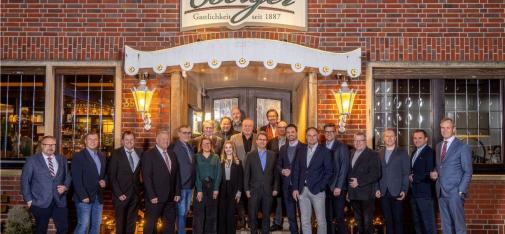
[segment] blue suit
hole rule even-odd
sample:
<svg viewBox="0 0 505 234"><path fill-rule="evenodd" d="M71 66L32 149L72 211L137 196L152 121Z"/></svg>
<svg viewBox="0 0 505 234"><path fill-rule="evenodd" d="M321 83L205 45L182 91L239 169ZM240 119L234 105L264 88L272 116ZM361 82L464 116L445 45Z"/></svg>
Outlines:
<svg viewBox="0 0 505 234"><path fill-rule="evenodd" d="M318 145L316 150L311 160L309 165L307 165L307 150L304 150L301 155L297 158L297 162L294 166L292 182L293 186L293 190L298 190L300 194L302 194L305 186L309 189L312 194L317 194L324 191L327 187L332 177L332 158L331 153L326 147L322 145Z"/></svg>
<svg viewBox="0 0 505 234"><path fill-rule="evenodd" d="M439 197L439 206L443 233L466 233L466 228L463 205L464 203L466 193L467 194L473 171L472 166L471 151L469 146L456 138L454 138L448 149L444 160L442 162L441 157L443 142L438 143L436 148L437 156L437 167L438 177L436 185L437 196Z"/></svg>
<svg viewBox="0 0 505 234"><path fill-rule="evenodd" d="M57 229L57 233L66 233L68 228L67 211L66 192L60 195L57 191L57 185L63 185L68 189L71 183L71 179L66 158L58 155L54 156L58 164L58 168L54 177L51 176L46 160L41 153L28 158L22 170L21 181L21 191L25 202L31 201L31 211L34 215L36 220L36 233L46 233L48 224L50 218L54 218L53 219Z"/></svg>

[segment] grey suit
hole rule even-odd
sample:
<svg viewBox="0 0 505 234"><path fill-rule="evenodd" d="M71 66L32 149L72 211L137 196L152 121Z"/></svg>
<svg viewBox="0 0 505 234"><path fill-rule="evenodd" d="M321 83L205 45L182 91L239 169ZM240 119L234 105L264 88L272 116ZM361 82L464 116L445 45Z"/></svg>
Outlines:
<svg viewBox="0 0 505 234"><path fill-rule="evenodd" d="M36 233L47 233L49 219L52 218L58 233L67 233L68 229L68 214L66 197L67 191L60 195L57 190L57 185L63 185L68 189L71 183L71 179L66 158L55 154L54 158L57 163L57 170L54 177L51 176L46 160L43 155L39 153L28 158L22 170L21 181L21 190L24 200L27 202L32 201L30 209L36 220Z"/></svg>
<svg viewBox="0 0 505 234"><path fill-rule="evenodd" d="M436 185L437 196L439 197L439 204L442 229L443 233L466 233L466 228L463 205L466 193L467 194L469 185L473 171L472 166L471 151L469 146L456 138L454 139L447 149L445 158L442 162L441 157L443 142L440 142L436 147L438 179Z"/></svg>
<svg viewBox="0 0 505 234"><path fill-rule="evenodd" d="M235 145L237 151L237 155L243 165L245 166L245 162L246 156L248 152L245 152L243 139L242 138L242 133L238 133L238 134L233 135L230 139ZM256 143L257 135L253 133L252 140L252 146L250 152L256 150Z"/></svg>

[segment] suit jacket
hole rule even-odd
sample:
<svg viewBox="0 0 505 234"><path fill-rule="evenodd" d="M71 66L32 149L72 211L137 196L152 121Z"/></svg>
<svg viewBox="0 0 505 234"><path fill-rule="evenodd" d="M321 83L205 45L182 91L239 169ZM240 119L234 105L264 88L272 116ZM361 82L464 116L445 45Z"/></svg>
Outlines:
<svg viewBox="0 0 505 234"><path fill-rule="evenodd" d="M385 158L385 149L379 150L379 157L381 161L381 178L379 181L379 188L382 195L385 195L387 190L393 196L399 196L400 192L408 193L409 184L409 179L408 179L410 172L410 159L406 151L402 150L397 147L395 147L389 159L388 163L386 163Z"/></svg>
<svg viewBox="0 0 505 234"><path fill-rule="evenodd" d="M234 161L231 165L230 170L230 181L229 181L231 189L230 194L237 194L237 192L242 192L243 190L244 177L243 172L243 167L240 162L238 165ZM219 195L224 195L226 192L226 188L225 184L226 180L225 167L225 162L221 163L221 171L222 169L221 177L222 175L220 189Z"/></svg>
<svg viewBox="0 0 505 234"><path fill-rule="evenodd" d="M279 144L279 136L277 136L275 137L269 141L268 141L267 145L267 149L276 152L274 153L279 153L280 149ZM285 140L285 144L288 144L288 140L286 138Z"/></svg>
<svg viewBox="0 0 505 234"><path fill-rule="evenodd" d="M220 131L213 135L216 136L217 136L223 139L224 139L224 141L230 140L231 136L235 134L240 133L240 132L235 130L232 128L231 127L230 131L225 133L226 132Z"/></svg>
<svg viewBox="0 0 505 234"><path fill-rule="evenodd" d="M191 149L191 145L187 144L191 155L191 162L188 156L188 153L185 147L183 142L179 140L178 140L168 148L172 149L179 164L179 169L181 181L181 188L185 189L189 189L193 188L195 183L196 169L196 159L194 153Z"/></svg>
<svg viewBox="0 0 505 234"><path fill-rule="evenodd" d="M308 146L301 153L297 159L297 162L294 166L292 182L293 184L293 190L298 190L302 194L306 185L312 194L317 194L325 190L329 183L332 176L332 160L330 151L323 145L318 144L313 156L311 160L307 166L307 156Z"/></svg>
<svg viewBox="0 0 505 234"><path fill-rule="evenodd" d="M171 172L168 168L162 155L156 146L146 151L145 151L142 157L142 164L146 202L147 202L154 198L158 198L159 202L173 201L175 196L180 196L181 180L180 181L179 167L174 152L168 148L167 152L171 161Z"/></svg>
<svg viewBox="0 0 505 234"><path fill-rule="evenodd" d="M244 143L242 137L242 133L240 133L232 136L230 139L235 145L237 151L237 155L241 162L244 167L245 165L246 153L244 147ZM257 135L253 133L252 138L252 143L251 152L255 150L256 150L256 143Z"/></svg>
<svg viewBox="0 0 505 234"><path fill-rule="evenodd" d="M375 191L374 189L381 175L380 163L380 159L378 158L377 153L373 151L367 147L364 150L356 161L353 168L351 165L355 150L350 151L351 155L349 163L349 168L348 179L353 178L357 178L358 183L358 187L354 188L348 187L348 196L350 200L373 200L375 196Z"/></svg>
<svg viewBox="0 0 505 234"><path fill-rule="evenodd" d="M213 135L211 139L213 145L214 151L217 155L220 155L221 153L222 147L224 143L224 142L223 138ZM200 142L203 137L203 135L198 137L197 137L192 140L191 143L193 147L194 153L198 153L198 148L200 144Z"/></svg>
<svg viewBox="0 0 505 234"><path fill-rule="evenodd" d="M64 185L68 190L71 184L71 177L68 168L67 158L55 154L55 158L58 164L58 169L54 178L51 176L45 159L41 153L38 153L28 158L22 170L21 181L21 191L25 202L32 201L32 205L42 208L48 208L53 199L57 207L66 207L67 203L66 198L67 192L60 195L57 191L57 185Z"/></svg>
<svg viewBox="0 0 505 234"><path fill-rule="evenodd" d="M282 146L279 152L277 162L277 169L280 173L284 169L290 169L291 171L290 175L286 177L281 174L280 175L282 184L283 191L290 191L290 193L293 189L293 182L292 180L293 176L294 166L297 162L298 158L307 151L307 145L300 142L299 141L296 147L295 154L295 155L292 162L289 161L288 153L287 150L289 146L289 145L288 141L286 144Z"/></svg>
<svg viewBox="0 0 505 234"><path fill-rule="evenodd" d="M332 165L333 171L333 176L330 182L330 188L332 192L335 188L339 188L343 190L347 190L347 186L348 184L347 179L347 175L349 168L349 150L347 145L340 142L336 140L334 140L333 144L330 150L332 155L333 167Z"/></svg>
<svg viewBox="0 0 505 234"><path fill-rule="evenodd" d="M260 160L258 150L254 150L247 155L244 167L244 191L251 191L251 193L255 193L264 192L264 194L269 194L271 195L273 191L279 191L279 175L276 169L276 157L274 152L267 150L267 158L266 162L265 171L263 171Z"/></svg>
<svg viewBox="0 0 505 234"><path fill-rule="evenodd" d="M269 125L271 124L267 124L267 125L260 127L259 131L262 131L266 133L267 135L267 139L269 140L273 140L271 139L275 138L274 136L275 130L273 130L271 126Z"/></svg>
<svg viewBox="0 0 505 234"><path fill-rule="evenodd" d="M447 150L445 159L441 162L441 154L442 142L438 143L436 147L438 179L436 184L437 192L437 196L442 196L446 197L453 196L458 196L460 192L467 194L473 171L471 153L470 147L459 140L460 139L455 138Z"/></svg>
<svg viewBox="0 0 505 234"><path fill-rule="evenodd" d="M87 148L83 148L81 151L74 153L71 165L71 173L73 180L72 180L74 191L73 200L77 202L82 202L83 199L88 198L90 199L90 203L93 203L95 199L98 199L101 204L103 202L102 189L99 185L100 180L107 180L106 175L106 160L102 153L98 152L98 156L101 164L100 173L98 173L96 165L92 157L88 151Z"/></svg>
<svg viewBox="0 0 505 234"><path fill-rule="evenodd" d="M109 181L111 185L113 196L113 202L120 202L119 197L124 194L128 198L129 198L135 195L139 195L142 189L141 176L141 161L142 150L135 148L134 151L139 156L139 161L134 171L132 171L125 148L122 145L122 147L115 149L112 154L108 167L108 175Z"/></svg>
<svg viewBox="0 0 505 234"><path fill-rule="evenodd" d="M413 164L411 168L411 174L413 174L413 179L411 189L411 196L415 198L432 198L434 194L433 187L434 189L434 183L430 177L430 172L434 170L435 166L435 153L432 148L426 145L419 154ZM412 158L416 152L415 150L412 154Z"/></svg>

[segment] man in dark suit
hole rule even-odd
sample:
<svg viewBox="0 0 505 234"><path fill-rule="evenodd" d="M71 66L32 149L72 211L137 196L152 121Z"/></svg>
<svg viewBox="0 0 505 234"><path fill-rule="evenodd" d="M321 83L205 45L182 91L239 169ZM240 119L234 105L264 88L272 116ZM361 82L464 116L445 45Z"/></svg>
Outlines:
<svg viewBox="0 0 505 234"><path fill-rule="evenodd" d="M73 200L74 200L77 212L77 226L75 232L77 234L86 233L89 225L89 233L94 234L98 234L100 231L100 227L102 219L103 201L102 190L106 185L106 161L104 156L99 151L99 138L97 133L93 132L84 135L85 145L86 147L79 152L73 154L71 173L73 180L72 180L74 191Z"/></svg>
<svg viewBox="0 0 505 234"><path fill-rule="evenodd" d="M47 233L49 219L52 218L57 230L58 234L68 233L68 213L66 197L67 191L71 183L71 179L66 158L59 155L55 155L56 143L56 139L52 136L44 136L41 141L41 146L42 152L34 155L27 160L22 170L21 179L21 190L23 197L35 219L36 225L35 233L40 234Z"/></svg>
<svg viewBox="0 0 505 234"><path fill-rule="evenodd" d="M293 199L299 200L302 226L302 232L306 234L310 234L312 230L311 220L312 216L312 207L316 215L317 223L317 234L327 234L327 227L325 211L325 202L326 196L325 192L332 176L332 160L330 151L324 146L318 144L318 133L317 129L313 127L309 127L306 131L307 149L300 155L294 167L293 176Z"/></svg>
<svg viewBox="0 0 505 234"><path fill-rule="evenodd" d="M332 165L333 175L329 185L326 202L326 215L328 223L328 234L334 234L337 227L339 234L347 234L347 227L344 214L346 194L347 194L347 175L349 164L349 151L348 146L335 139L336 129L335 124L328 124L324 126L324 132L326 141L325 144L330 151L332 156L333 166Z"/></svg>
<svg viewBox="0 0 505 234"><path fill-rule="evenodd" d="M289 227L291 234L297 234L299 229L296 218L296 201L292 198L293 187L292 176L293 170L298 158L307 151L306 145L298 141L297 134L297 128L295 124L291 124L286 127L286 138L288 142L282 146L279 152L279 156L277 162L277 170L281 173L282 197L285 206L288 219L289 223Z"/></svg>
<svg viewBox="0 0 505 234"><path fill-rule="evenodd" d="M116 233L120 234L127 233L135 233L135 225L138 213L140 198L140 194L142 190L141 177L141 164L140 166L142 152L140 149L134 148L135 144L135 137L132 131L123 131L121 142L123 146L113 151L108 168L110 182L112 190L112 199L115 210Z"/></svg>
<svg viewBox="0 0 505 234"><path fill-rule="evenodd" d="M413 142L416 147L416 150L412 152L411 165L411 173L409 177L411 184L411 188L409 192L412 211L412 215L416 234L436 234L436 226L435 219L433 182L430 178L430 172L434 170L435 166L435 152L427 145L428 141L427 133L423 130L419 129L414 131L413 136Z"/></svg>
<svg viewBox="0 0 505 234"><path fill-rule="evenodd" d="M244 168L244 189L249 200L249 208L250 232L256 234L257 232L257 215L258 209L260 206L263 215L262 224L262 233L269 233L270 221L270 211L272 200L272 196L277 196L279 189L279 177L276 169L276 158L275 153L266 149L267 141L267 134L260 132L256 141L258 149L250 152L247 156Z"/></svg>
<svg viewBox="0 0 505 234"><path fill-rule="evenodd" d="M430 172L430 177L437 182L436 185L437 194L439 198L439 205L442 228L443 233L466 233L466 226L463 206L471 179L473 171L471 153L470 147L455 137L455 129L454 121L449 118L443 118L440 123L441 134L443 137L443 142L438 143L436 148L437 162L436 171Z"/></svg>
<svg viewBox="0 0 505 234"><path fill-rule="evenodd" d="M262 131L266 133L269 141L274 138L275 138L277 133L276 131L279 118L279 114L278 114L277 110L273 109L269 109L266 114L268 122L268 124L260 128L259 131Z"/></svg>
<svg viewBox="0 0 505 234"><path fill-rule="evenodd" d="M156 222L160 216L163 222L164 233L174 233L176 214L176 205L180 200L180 191L181 183L178 164L174 152L168 148L170 142L168 130L161 130L157 133L156 140L156 146L144 152L142 159L142 164L145 194L145 221L143 233L150 234L154 232Z"/></svg>
<svg viewBox="0 0 505 234"><path fill-rule="evenodd" d="M286 127L288 124L284 121L280 121L277 125L277 133L276 137L270 140L267 145L267 149L275 152L277 160L279 157L279 151L282 146L286 144ZM275 214L273 224L270 228L270 231L275 231L282 230L282 224L283 220L282 211L282 196L280 195L274 199Z"/></svg>
<svg viewBox="0 0 505 234"><path fill-rule="evenodd" d="M381 161L381 178L379 181L378 188L376 188L376 197L381 199L382 210L386 223L387 233L398 234L403 234L403 201L407 194L409 186L408 178L410 173L410 167L409 158L407 152L401 149L396 146L396 132L392 129L385 129L383 135L385 148L379 151L379 157Z"/></svg>
<svg viewBox="0 0 505 234"><path fill-rule="evenodd" d="M366 146L366 138L364 132L358 132L354 134L354 144L355 150L351 150L351 157L348 178L349 183L348 194L354 214L355 219L357 220L359 234L370 234L374 233L372 223L375 206L374 193L374 188L380 177L381 172L379 159L376 152L373 151Z"/></svg>
<svg viewBox="0 0 505 234"><path fill-rule="evenodd" d="M195 156L189 144L190 138L192 131L191 127L187 125L182 125L177 129L178 139L170 147L173 151L177 160L179 167L179 172L181 180L181 201L177 205L177 228L179 234L184 234L186 225L186 217L188 213L190 206L192 195L193 189L195 185L196 163Z"/></svg>
<svg viewBox="0 0 505 234"><path fill-rule="evenodd" d="M197 147L200 145L200 142L204 136L209 138L211 141L213 145L214 152L219 155L221 154L222 147L224 143L224 139L215 135L214 134L214 126L215 124L213 120L207 120L202 123L202 135L193 139L192 141L192 145L195 153L201 150Z"/></svg>
<svg viewBox="0 0 505 234"><path fill-rule="evenodd" d="M233 129L235 128L232 127L232 122L231 118L225 116L221 118L220 123L220 131L214 135L225 140L230 140L231 136L240 132L237 131Z"/></svg>

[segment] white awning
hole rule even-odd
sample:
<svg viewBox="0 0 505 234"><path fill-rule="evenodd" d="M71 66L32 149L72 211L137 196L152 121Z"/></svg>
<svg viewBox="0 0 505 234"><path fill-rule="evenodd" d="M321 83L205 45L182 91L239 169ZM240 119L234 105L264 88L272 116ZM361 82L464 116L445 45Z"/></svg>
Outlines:
<svg viewBox="0 0 505 234"><path fill-rule="evenodd" d="M238 67L246 68L250 62L262 62L265 67L269 69L273 69L279 64L289 64L294 72L301 72L306 68L316 68L323 76L327 76L331 74L335 71L345 71L350 78L357 78L361 73L361 47L347 53L336 53L324 51L286 42L276 40L258 39L234 39L219 39L202 41L166 49L154 51L139 51L125 45L125 65L124 69L127 75L135 76L139 71L139 69L152 68L154 72L161 74L165 72L167 67L178 66L184 71L189 71L193 68L194 64L207 63L209 67L216 69L220 67L223 62L234 61Z"/></svg>

